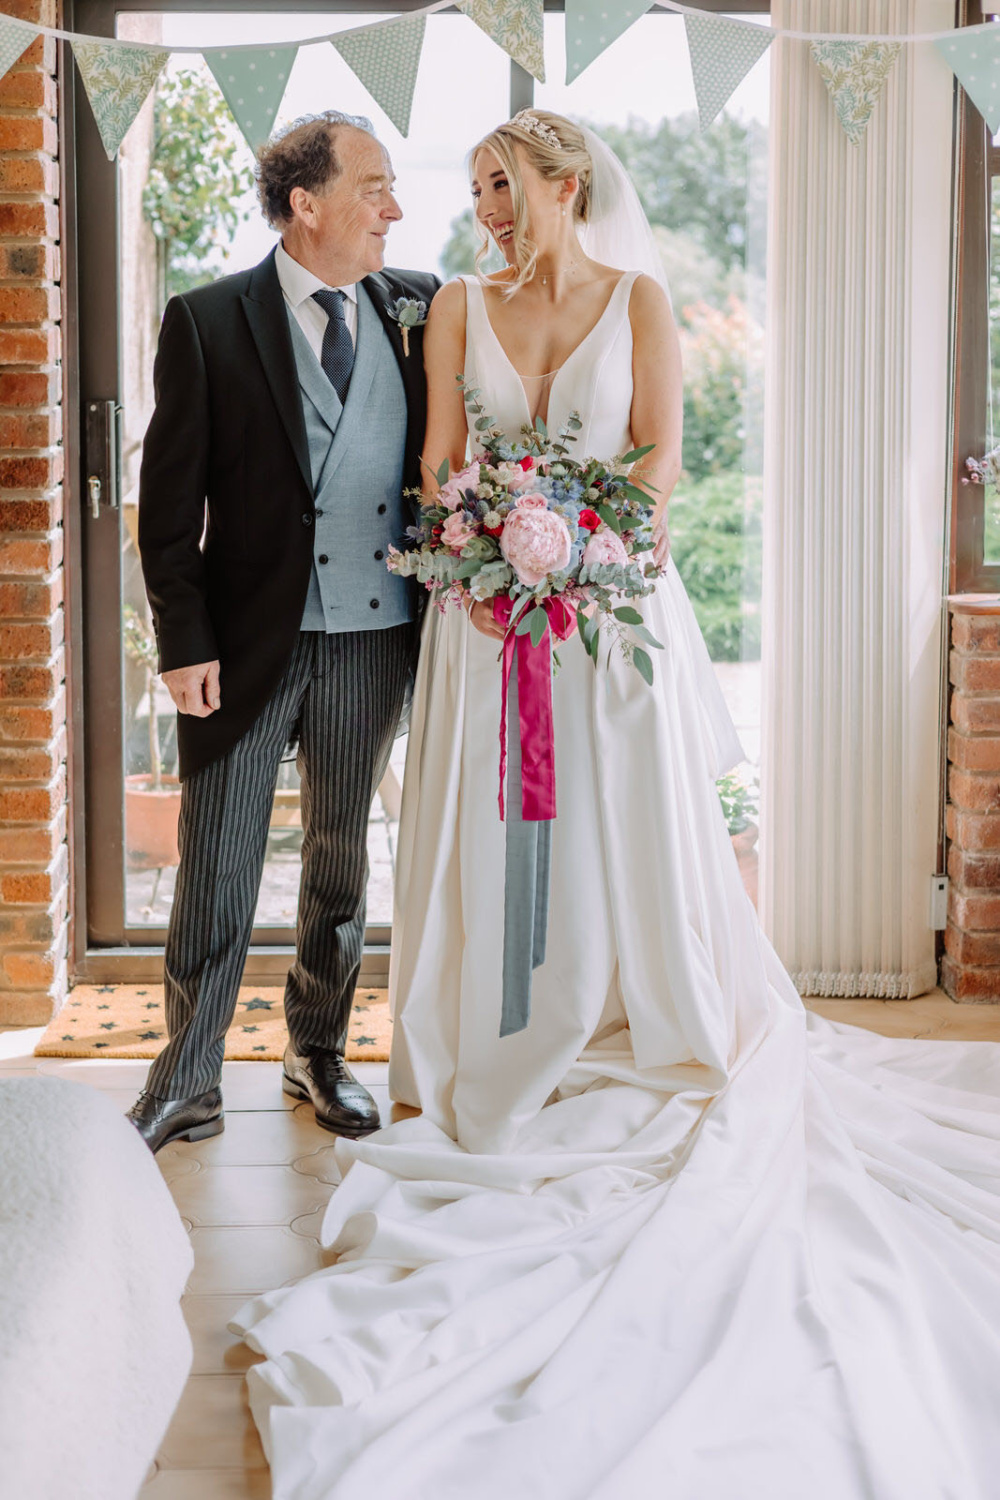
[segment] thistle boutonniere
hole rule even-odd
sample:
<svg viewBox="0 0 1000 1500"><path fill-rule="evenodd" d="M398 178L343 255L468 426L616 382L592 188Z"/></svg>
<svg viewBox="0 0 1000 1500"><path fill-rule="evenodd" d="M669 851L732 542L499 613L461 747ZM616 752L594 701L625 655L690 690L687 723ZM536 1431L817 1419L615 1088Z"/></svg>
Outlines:
<svg viewBox="0 0 1000 1500"><path fill-rule="evenodd" d="M409 329L424 326L427 320L427 304L422 300L410 297L398 297L393 304L386 305L389 316L400 327L404 356L409 357Z"/></svg>

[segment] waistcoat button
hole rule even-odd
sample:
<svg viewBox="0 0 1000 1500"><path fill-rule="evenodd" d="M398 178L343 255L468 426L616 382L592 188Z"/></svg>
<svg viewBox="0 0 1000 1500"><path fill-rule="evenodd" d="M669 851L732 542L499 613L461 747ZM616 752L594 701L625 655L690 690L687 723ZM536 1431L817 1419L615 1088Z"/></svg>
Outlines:
<svg viewBox="0 0 1000 1500"><path fill-rule="evenodd" d="M378 506L378 514L385 514L387 509L387 505L383 503Z"/></svg>
<svg viewBox="0 0 1000 1500"><path fill-rule="evenodd" d="M370 607L374 609L379 608L379 599L371 599L370 602Z"/></svg>
<svg viewBox="0 0 1000 1500"><path fill-rule="evenodd" d="M311 513L302 513L301 520L303 526L310 527L313 523L313 517Z"/></svg>
<svg viewBox="0 0 1000 1500"><path fill-rule="evenodd" d="M383 560L384 554L380 549L374 553L375 560Z"/></svg>
<svg viewBox="0 0 1000 1500"><path fill-rule="evenodd" d="M317 561L321 564L326 564L329 560L328 555L324 554L320 554Z"/></svg>

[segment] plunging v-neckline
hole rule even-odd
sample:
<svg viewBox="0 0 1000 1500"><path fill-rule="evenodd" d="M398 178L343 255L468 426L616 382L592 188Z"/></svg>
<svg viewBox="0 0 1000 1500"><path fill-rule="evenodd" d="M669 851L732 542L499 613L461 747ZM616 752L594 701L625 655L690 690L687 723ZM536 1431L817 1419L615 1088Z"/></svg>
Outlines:
<svg viewBox="0 0 1000 1500"><path fill-rule="evenodd" d="M539 416L547 423L557 382L566 369L602 326L615 301L622 284L629 278L631 273L623 272L615 283L604 309L587 334L583 337L553 374L544 415L539 412L532 414L527 392L524 386L523 379L510 358L493 326L485 298L485 290L479 281L475 281L483 301L483 312L488 329L503 359L518 385L528 425L533 428Z"/></svg>

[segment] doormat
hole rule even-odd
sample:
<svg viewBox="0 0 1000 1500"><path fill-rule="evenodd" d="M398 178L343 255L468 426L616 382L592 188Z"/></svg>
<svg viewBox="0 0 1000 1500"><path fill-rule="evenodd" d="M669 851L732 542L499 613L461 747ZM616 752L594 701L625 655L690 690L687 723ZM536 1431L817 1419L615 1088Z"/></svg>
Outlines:
<svg viewBox="0 0 1000 1500"><path fill-rule="evenodd" d="M36 1056L153 1060L167 1043L163 985L77 985L36 1046ZM282 988L245 988L239 990L235 1017L226 1038L225 1060L281 1061L288 1039L284 1016ZM357 990L350 1020L346 1057L348 1061L388 1061L392 1029L386 989Z"/></svg>

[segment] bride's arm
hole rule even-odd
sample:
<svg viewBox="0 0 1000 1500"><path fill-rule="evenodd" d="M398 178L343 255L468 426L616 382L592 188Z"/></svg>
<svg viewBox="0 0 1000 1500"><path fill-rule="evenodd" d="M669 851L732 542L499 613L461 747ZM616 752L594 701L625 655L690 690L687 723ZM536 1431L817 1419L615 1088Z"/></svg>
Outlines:
<svg viewBox="0 0 1000 1500"><path fill-rule="evenodd" d="M631 411L631 433L635 448L653 444L653 451L636 464L632 474L643 482L657 499L652 523L658 536L653 559L661 566L670 554L666 515L667 503L680 475L683 415L682 369L679 339L667 296L654 279L644 274L638 277L631 293L630 317L633 333L633 397Z"/></svg>
<svg viewBox="0 0 1000 1500"><path fill-rule="evenodd" d="M446 457L452 473L464 467L468 433L462 390L455 376L464 372L465 351L466 291L464 283L457 280L447 283L435 296L430 307L423 340L423 349L427 388L428 414L423 451L422 487L426 496L432 496L438 489L434 477Z"/></svg>

